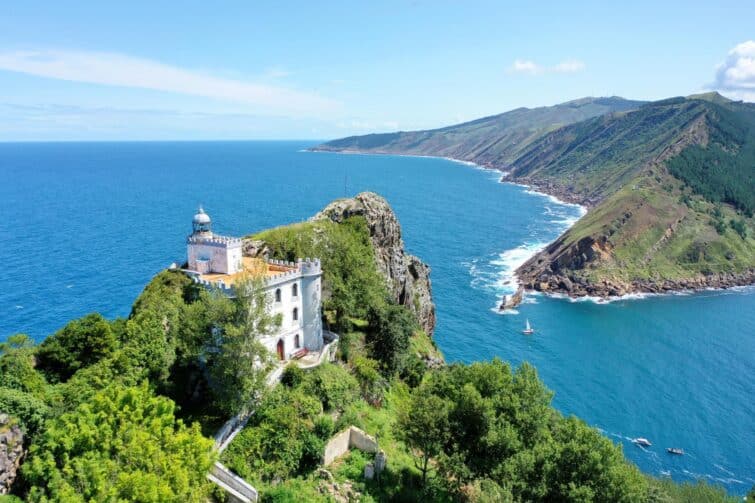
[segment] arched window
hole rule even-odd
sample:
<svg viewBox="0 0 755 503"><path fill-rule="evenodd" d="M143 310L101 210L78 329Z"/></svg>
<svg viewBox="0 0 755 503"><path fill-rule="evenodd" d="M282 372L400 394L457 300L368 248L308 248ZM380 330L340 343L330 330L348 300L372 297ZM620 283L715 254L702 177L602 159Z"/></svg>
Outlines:
<svg viewBox="0 0 755 503"><path fill-rule="evenodd" d="M299 348L300 346L300 335L297 333L295 336L294 342L294 346L295 348Z"/></svg>
<svg viewBox="0 0 755 503"><path fill-rule="evenodd" d="M281 291L279 287L275 292L275 302L281 302Z"/></svg>
<svg viewBox="0 0 755 503"><path fill-rule="evenodd" d="M292 295L293 297L297 297L298 295L298 284L296 283L294 283L292 287Z"/></svg>
<svg viewBox="0 0 755 503"><path fill-rule="evenodd" d="M294 308L292 313L292 317L294 321L297 321L298 319L298 308Z"/></svg>

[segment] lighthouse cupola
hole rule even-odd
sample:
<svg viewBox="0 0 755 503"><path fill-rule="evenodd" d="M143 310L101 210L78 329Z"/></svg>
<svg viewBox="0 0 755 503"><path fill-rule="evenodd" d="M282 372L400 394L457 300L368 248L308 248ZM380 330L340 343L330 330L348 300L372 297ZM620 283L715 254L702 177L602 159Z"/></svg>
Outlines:
<svg viewBox="0 0 755 503"><path fill-rule="evenodd" d="M208 237L212 237L211 224L211 220L208 214L204 210L201 205L195 215L194 215L192 223L193 231L192 235L195 236Z"/></svg>

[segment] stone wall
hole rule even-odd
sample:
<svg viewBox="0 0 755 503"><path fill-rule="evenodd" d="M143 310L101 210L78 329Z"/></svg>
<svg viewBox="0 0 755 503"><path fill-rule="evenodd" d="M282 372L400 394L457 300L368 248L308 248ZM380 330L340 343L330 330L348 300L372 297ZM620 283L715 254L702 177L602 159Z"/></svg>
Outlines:
<svg viewBox="0 0 755 503"><path fill-rule="evenodd" d="M323 466L327 466L335 460L345 454L351 448L356 448L365 452L374 453L378 453L378 444L376 439L362 430L354 426L350 427L336 434L329 440L325 447L322 462Z"/></svg>

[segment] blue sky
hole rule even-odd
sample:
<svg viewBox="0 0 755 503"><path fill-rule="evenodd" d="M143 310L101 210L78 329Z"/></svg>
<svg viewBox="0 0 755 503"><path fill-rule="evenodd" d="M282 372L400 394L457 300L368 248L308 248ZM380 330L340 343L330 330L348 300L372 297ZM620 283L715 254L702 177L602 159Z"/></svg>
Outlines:
<svg viewBox="0 0 755 503"><path fill-rule="evenodd" d="M716 89L731 97L755 102L755 2L624 2L620 8L605 2L583 2L578 6L544 2L383 1L379 2L79 2L27 1L4 4L0 18L0 141L30 140L321 139L373 132L437 127L517 108L549 105L585 96L617 95L638 99L655 99Z"/></svg>

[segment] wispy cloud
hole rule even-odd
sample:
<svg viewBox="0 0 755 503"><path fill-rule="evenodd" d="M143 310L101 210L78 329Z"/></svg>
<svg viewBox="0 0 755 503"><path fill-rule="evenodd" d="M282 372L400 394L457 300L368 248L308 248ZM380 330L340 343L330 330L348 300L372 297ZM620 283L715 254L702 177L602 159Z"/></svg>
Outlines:
<svg viewBox="0 0 755 503"><path fill-rule="evenodd" d="M510 73L530 75L541 75L547 73L575 73L583 70L587 67L584 62L574 59L567 59L553 66L546 66L538 64L530 60L516 59L508 69Z"/></svg>
<svg viewBox="0 0 755 503"><path fill-rule="evenodd" d="M749 40L739 44L730 50L725 61L716 67L715 80L712 87L717 90L732 97L749 101L755 101L755 41Z"/></svg>
<svg viewBox="0 0 755 503"><path fill-rule="evenodd" d="M223 78L146 59L115 53L49 50L31 51L0 51L0 69L55 79L96 84L146 89L196 96L249 105L253 112L274 115L299 116L318 116L331 114L340 108L340 103L311 92L235 79Z"/></svg>

